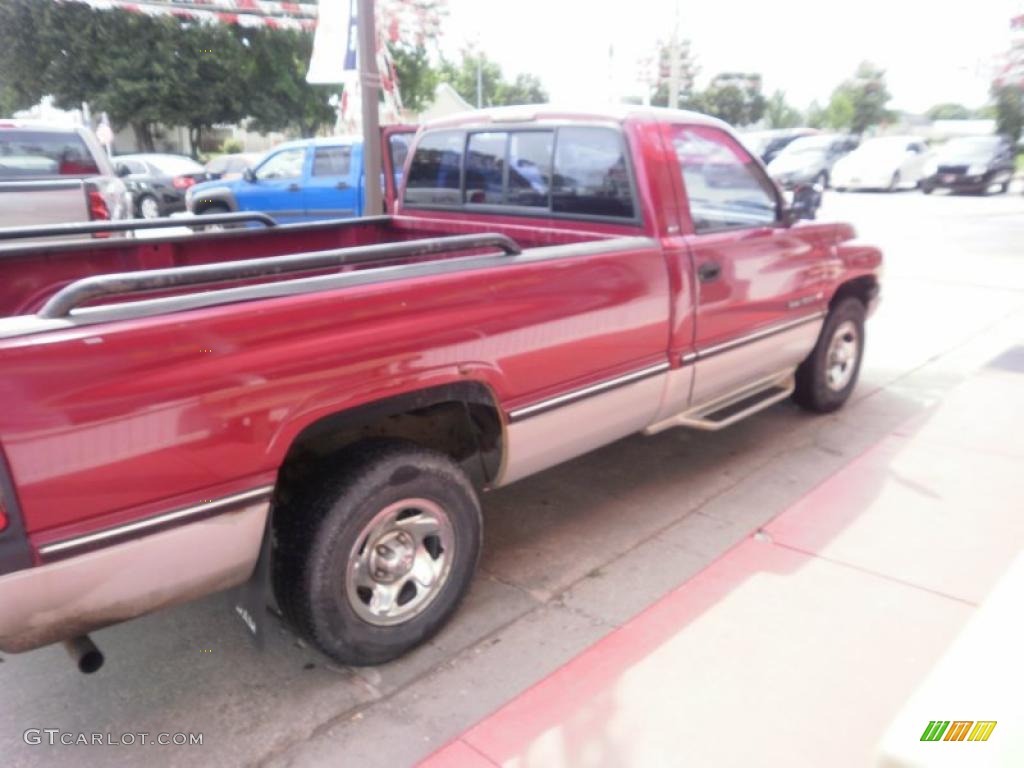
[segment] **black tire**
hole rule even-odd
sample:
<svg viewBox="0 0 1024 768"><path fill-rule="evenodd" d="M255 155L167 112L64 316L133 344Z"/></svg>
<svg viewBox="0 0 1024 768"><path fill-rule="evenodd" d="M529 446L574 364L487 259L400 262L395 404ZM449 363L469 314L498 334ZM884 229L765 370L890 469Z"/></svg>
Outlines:
<svg viewBox="0 0 1024 768"><path fill-rule="evenodd" d="M833 412L843 406L850 396L857 382L864 353L866 308L860 300L851 297L842 300L832 308L827 317L814 349L808 357L798 368L796 374L796 386L793 396L794 401L804 409L819 413ZM829 351L837 332L847 324L856 331L857 350L848 379L841 388L834 388L829 382Z"/></svg>
<svg viewBox="0 0 1024 768"><path fill-rule="evenodd" d="M289 495L275 510L274 592L280 609L297 631L326 655L343 664L370 665L393 660L428 639L450 618L468 589L479 557L482 533L482 519L476 491L459 467L447 456L409 443L394 441L370 441L350 449L330 478L305 484L304 491ZM387 509L400 507L408 500L426 500L444 510L450 523L452 560L426 604L406 620L383 627L364 618L350 593L351 563L370 548L369 559L381 540L369 541L366 530ZM401 586L403 593L411 580L411 573Z"/></svg>
<svg viewBox="0 0 1024 768"><path fill-rule="evenodd" d="M920 189L923 194L928 195L932 194L934 190L934 187L928 184L922 183L920 185Z"/></svg>
<svg viewBox="0 0 1024 768"><path fill-rule="evenodd" d="M815 185L819 185L824 191L829 188L830 181L828 171L822 170L817 176L814 181Z"/></svg>

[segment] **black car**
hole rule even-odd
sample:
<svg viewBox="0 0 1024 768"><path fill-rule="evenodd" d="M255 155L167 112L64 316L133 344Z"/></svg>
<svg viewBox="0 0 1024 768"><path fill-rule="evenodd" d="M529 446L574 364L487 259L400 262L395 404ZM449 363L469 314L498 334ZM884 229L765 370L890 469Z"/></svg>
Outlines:
<svg viewBox="0 0 1024 768"><path fill-rule="evenodd" d="M185 193L189 187L212 178L206 169L188 157L170 154L136 154L114 157L118 173L123 179L133 199L135 215L142 218L157 218L185 210Z"/></svg>
<svg viewBox="0 0 1024 768"><path fill-rule="evenodd" d="M982 193L996 187L1004 194L1008 189L1014 174L1014 154L1012 141L1002 136L985 136L953 139L938 148L932 159L926 164L923 177L919 184L922 191L928 195L934 190L943 188L955 191Z"/></svg>

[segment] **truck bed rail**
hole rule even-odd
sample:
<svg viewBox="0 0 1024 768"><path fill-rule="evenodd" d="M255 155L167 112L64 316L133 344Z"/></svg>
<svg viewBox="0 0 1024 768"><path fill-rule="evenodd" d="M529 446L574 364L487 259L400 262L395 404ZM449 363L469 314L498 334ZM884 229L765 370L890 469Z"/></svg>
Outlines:
<svg viewBox="0 0 1024 768"><path fill-rule="evenodd" d="M113 221L108 220L72 223L0 228L0 241L48 237L60 237L74 235L89 235L98 233L119 232L176 227L199 227L253 222L262 224L268 228L278 226L278 222L265 213L255 212L206 215L192 218L132 219Z"/></svg>
<svg viewBox="0 0 1024 768"><path fill-rule="evenodd" d="M497 248L509 256L522 253L517 243L505 235L492 233L449 236L404 242L345 248L333 250L223 263L101 275L80 279L64 287L50 298L37 313L37 318L56 319L68 317L75 308L98 298L173 290L177 288L215 284L227 281L296 274L332 267L425 256L443 252Z"/></svg>

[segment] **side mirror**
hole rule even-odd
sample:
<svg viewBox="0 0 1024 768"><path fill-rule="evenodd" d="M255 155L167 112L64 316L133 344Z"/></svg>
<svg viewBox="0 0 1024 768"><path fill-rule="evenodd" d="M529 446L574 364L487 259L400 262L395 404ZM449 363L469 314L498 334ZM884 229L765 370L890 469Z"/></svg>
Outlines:
<svg viewBox="0 0 1024 768"><path fill-rule="evenodd" d="M243 172L243 177L247 182L251 183L255 183L257 180L255 172L252 168L247 167Z"/></svg>
<svg viewBox="0 0 1024 768"><path fill-rule="evenodd" d="M817 185L807 184L801 184L794 189L792 201L785 211L784 218L787 226L794 224L798 220L803 219L812 220L816 218L817 211L821 204L822 196L822 191Z"/></svg>
<svg viewBox="0 0 1024 768"><path fill-rule="evenodd" d="M127 165L122 163L118 163L115 168L116 173L118 177L123 178L129 176L131 172Z"/></svg>

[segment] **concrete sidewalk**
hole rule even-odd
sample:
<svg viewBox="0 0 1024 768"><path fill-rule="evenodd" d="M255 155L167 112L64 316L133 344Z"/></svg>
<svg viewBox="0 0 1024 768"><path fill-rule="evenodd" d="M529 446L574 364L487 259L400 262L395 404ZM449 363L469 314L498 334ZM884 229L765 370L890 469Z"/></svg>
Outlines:
<svg viewBox="0 0 1024 768"><path fill-rule="evenodd" d="M1024 545L1024 346L1010 344L950 391L932 408L902 425L687 582L465 733L423 763L430 766L630 766L707 765L863 766L877 763L879 745L889 726ZM994 719L1001 722L988 743L930 743L936 751L955 749L966 752L959 764L975 766L992 763L1001 739L1019 740L1024 723L1017 712L936 712L930 717ZM887 739L888 746L919 741L927 720ZM982 679L975 688L992 691L993 707L1003 680Z"/></svg>

